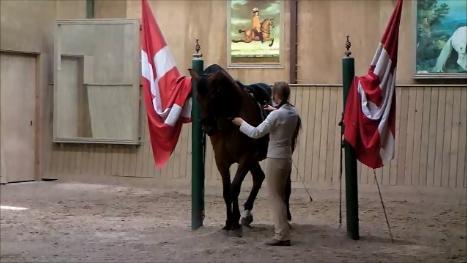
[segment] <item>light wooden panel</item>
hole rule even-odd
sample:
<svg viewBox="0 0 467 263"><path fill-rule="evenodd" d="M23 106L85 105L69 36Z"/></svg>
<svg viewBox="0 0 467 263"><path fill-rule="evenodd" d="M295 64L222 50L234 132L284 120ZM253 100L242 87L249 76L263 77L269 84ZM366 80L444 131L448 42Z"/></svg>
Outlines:
<svg viewBox="0 0 467 263"><path fill-rule="evenodd" d="M135 107L135 103L129 102L128 90L132 90L132 86L127 85L103 86L101 85L86 85L88 96L90 121L91 126L90 130L91 132L89 137L101 139L102 138L110 138L118 140L123 140L134 137L134 134L137 133L137 129L133 124L133 119L137 117L135 111L132 107L122 107L122 105L129 104Z"/></svg>
<svg viewBox="0 0 467 263"><path fill-rule="evenodd" d="M58 134L66 134L73 137L77 137L80 136L78 127L81 122L77 120L79 119L78 95L80 82L79 75L80 62L78 58L74 57L66 57L62 56L62 73L67 76L62 78L60 74L57 78L61 78L62 88L55 93L62 99L57 101L57 107L64 109L56 112ZM65 105L61 105L63 102Z"/></svg>

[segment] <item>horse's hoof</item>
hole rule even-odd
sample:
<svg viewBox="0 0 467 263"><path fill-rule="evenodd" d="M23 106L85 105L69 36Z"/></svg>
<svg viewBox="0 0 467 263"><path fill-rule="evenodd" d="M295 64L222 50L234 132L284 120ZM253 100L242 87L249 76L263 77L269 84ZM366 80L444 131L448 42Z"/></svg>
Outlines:
<svg viewBox="0 0 467 263"><path fill-rule="evenodd" d="M245 226L250 227L250 225L253 221L253 217L250 213L250 215L244 216L241 218L241 225Z"/></svg>
<svg viewBox="0 0 467 263"><path fill-rule="evenodd" d="M222 230L227 231L231 230L231 226L227 225L225 225L222 229Z"/></svg>

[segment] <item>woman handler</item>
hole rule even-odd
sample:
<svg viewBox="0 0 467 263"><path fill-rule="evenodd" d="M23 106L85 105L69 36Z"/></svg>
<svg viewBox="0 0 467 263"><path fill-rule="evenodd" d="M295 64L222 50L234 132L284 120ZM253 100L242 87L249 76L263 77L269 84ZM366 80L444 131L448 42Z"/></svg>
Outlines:
<svg viewBox="0 0 467 263"><path fill-rule="evenodd" d="M290 178L292 163L292 154L295 144L300 122L300 118L293 105L289 104L290 89L287 83L283 82L276 82L273 87L273 101L276 107L269 106L265 109L272 111L262 123L256 127L252 126L239 117L234 118L232 121L235 125L240 126L240 131L248 136L252 138L260 138L269 133L270 137L268 148L266 164L266 178L269 190L269 194L273 212L274 230L275 234L273 240L266 243L267 245L278 246L290 246L290 227L287 220L287 209L285 199L287 186L287 182Z"/></svg>

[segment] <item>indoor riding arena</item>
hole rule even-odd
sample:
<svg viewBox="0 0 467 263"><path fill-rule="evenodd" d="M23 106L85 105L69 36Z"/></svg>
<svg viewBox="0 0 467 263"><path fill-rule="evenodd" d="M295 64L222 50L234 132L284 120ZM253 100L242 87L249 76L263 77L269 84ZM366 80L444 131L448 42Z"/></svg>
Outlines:
<svg viewBox="0 0 467 263"><path fill-rule="evenodd" d="M461 0L136 0L0 0L0 262L265 262L467 262L467 1ZM298 136L286 140L292 159L282 178L290 178L290 194L279 200L282 211L275 206L271 180L271 147L278 146L273 127L267 140L250 139L234 122L241 116L246 123L254 113L257 129L286 106L296 111ZM276 86L285 81L291 92L286 105L276 103ZM291 233L287 240L277 240L279 219ZM294 128L273 124L291 133ZM292 218L284 219L287 204Z"/></svg>

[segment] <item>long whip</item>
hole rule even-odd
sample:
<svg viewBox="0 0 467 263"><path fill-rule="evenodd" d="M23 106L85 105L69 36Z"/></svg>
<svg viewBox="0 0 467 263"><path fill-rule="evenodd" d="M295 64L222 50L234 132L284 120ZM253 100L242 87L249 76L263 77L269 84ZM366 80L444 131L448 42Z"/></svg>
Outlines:
<svg viewBox="0 0 467 263"><path fill-rule="evenodd" d="M300 178L299 178L299 182L300 181L306 192L309 198L310 202L314 201L313 200L313 199L310 193L308 188L306 186L304 182L304 180L304 176L302 177L301 174L298 169L295 163L296 162L292 162L293 165L296 170L298 176L302 178ZM303 179L303 180L300 180L301 179Z"/></svg>
<svg viewBox="0 0 467 263"><path fill-rule="evenodd" d="M386 210L382 196L379 185L376 174L375 169L373 169L373 172L377 187L381 203L384 213L386 222L387 224L389 235L392 243L394 242L392 233L391 228L386 211Z"/></svg>

